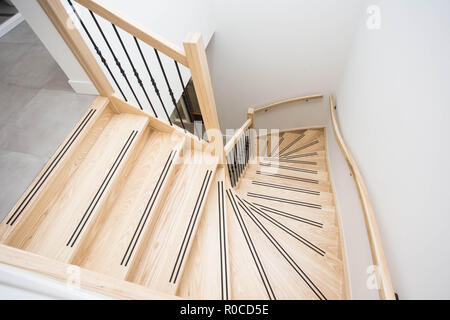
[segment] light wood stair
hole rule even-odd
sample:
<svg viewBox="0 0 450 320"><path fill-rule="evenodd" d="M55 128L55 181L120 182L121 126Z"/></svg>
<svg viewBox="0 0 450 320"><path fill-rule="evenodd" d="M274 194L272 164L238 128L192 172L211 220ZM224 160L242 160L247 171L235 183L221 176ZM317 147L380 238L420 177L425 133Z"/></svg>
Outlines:
<svg viewBox="0 0 450 320"><path fill-rule="evenodd" d="M346 283L343 260L342 238L328 171L324 129L311 129L286 132L275 138L275 147L265 148L266 152L256 159L255 163L249 165L236 190L228 189L227 194L233 214L228 214L231 260L231 286L234 299L346 299ZM306 160L314 163L282 162L288 157L305 155L291 160Z"/></svg>
<svg viewBox="0 0 450 320"><path fill-rule="evenodd" d="M1 244L53 261L77 266L89 272L139 286L166 297L179 297L189 299L345 299L345 283L341 235L327 166L326 143L323 129L300 130L282 133L279 145L249 164L237 187L231 188L225 168L195 137L173 128L140 111L124 108L117 110L108 99L98 98L63 143L0 226Z"/></svg>

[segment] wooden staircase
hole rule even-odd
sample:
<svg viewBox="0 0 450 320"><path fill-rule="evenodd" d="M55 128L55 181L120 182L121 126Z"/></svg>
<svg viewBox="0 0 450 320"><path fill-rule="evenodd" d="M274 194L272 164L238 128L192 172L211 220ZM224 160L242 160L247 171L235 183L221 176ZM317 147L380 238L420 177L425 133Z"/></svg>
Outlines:
<svg viewBox="0 0 450 320"><path fill-rule="evenodd" d="M227 191L230 202L229 231L231 257L231 283L233 299L347 299L347 282L344 269L339 220L334 203L334 197L327 166L326 144L324 132L324 128L283 132L279 138L278 143L272 143L272 148L264 148L269 152L257 158L255 163L249 165L237 188Z"/></svg>
<svg viewBox="0 0 450 320"><path fill-rule="evenodd" d="M257 158L254 164L250 164L237 187L231 188L225 167L194 137L163 123L140 111L128 109L118 110L106 98L98 98L86 113L2 223L0 229L1 242L4 246L51 259L57 263L69 264L122 281L130 282L167 296L200 299L346 299L340 231L326 164L326 155L323 129L302 130L284 133L277 151ZM299 155L310 163L282 163L283 159Z"/></svg>
<svg viewBox="0 0 450 320"><path fill-rule="evenodd" d="M70 283L73 269L79 271L79 287L115 298L138 299L346 299L350 298L342 231L329 171L324 128L293 130L274 134L254 136L255 114L288 103L320 99L324 95L315 95L286 100L248 111L248 118L225 146L220 126L202 36L197 33L189 33L183 43L183 49L144 29L97 0L70 0L67 8L58 0L38 0L100 94L11 211L0 225L0 262ZM364 212L374 264L380 267L380 298L393 299L394 293L372 207L360 173L339 132L331 97L330 107L334 131L354 176ZM188 69L196 98L206 133L207 142L176 126L167 115L172 111L179 115L176 98L158 52L173 62L184 95L188 94L179 66ZM149 105L142 107L125 71L105 36L102 37L115 61L104 57L78 12L89 10L91 18L101 17L111 23L121 44L136 80ZM116 28L123 30L122 36L132 37L148 73L147 82L143 81L142 70L136 70L129 53L133 47L124 46ZM167 109L153 75L155 67L160 67L173 109ZM141 110L133 102L127 103L131 93L120 87L110 67L114 62ZM70 10L79 21L97 56L93 52L77 29L69 27ZM148 51L140 51L144 43L155 54L159 65L147 65ZM152 102L159 101L162 110L155 110ZM101 71L100 61L114 83Z"/></svg>

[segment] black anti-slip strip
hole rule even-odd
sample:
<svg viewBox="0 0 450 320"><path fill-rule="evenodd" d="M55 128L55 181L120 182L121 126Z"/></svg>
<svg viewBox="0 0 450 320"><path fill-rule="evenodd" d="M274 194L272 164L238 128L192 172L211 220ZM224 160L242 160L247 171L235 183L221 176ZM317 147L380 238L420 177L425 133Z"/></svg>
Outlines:
<svg viewBox="0 0 450 320"><path fill-rule="evenodd" d="M293 171L308 173L313 174L318 174L318 171L314 170L304 169L295 167L291 167L287 166L279 165L268 163L259 163L260 166L262 166L276 168Z"/></svg>
<svg viewBox="0 0 450 320"><path fill-rule="evenodd" d="M262 175L267 176L274 177L278 178L291 180L298 181L315 184L317 184L320 182L317 180L304 178L292 176L277 174L275 174L267 172L262 172L259 170L257 170L256 173Z"/></svg>
<svg viewBox="0 0 450 320"><path fill-rule="evenodd" d="M281 156L279 159L289 160L308 157L318 156L318 153L316 152L311 152L313 153L308 153L295 155L291 156Z"/></svg>
<svg viewBox="0 0 450 320"><path fill-rule="evenodd" d="M295 157L290 157L288 158L265 158L266 161L271 161L287 163L298 164L312 165L316 165L319 163L311 161L290 160L290 158L294 158Z"/></svg>
<svg viewBox="0 0 450 320"><path fill-rule="evenodd" d="M275 197L259 194L249 192L247 195L250 197L256 198L273 201L290 204L307 207L317 209L322 209L322 206L320 205L310 203L299 201L281 198Z"/></svg>
<svg viewBox="0 0 450 320"><path fill-rule="evenodd" d="M311 225L312 226L320 228L323 228L323 224L319 222L301 217L282 211L272 208L253 202L254 205L258 206L258 208L267 212L282 216L288 218Z"/></svg>
<svg viewBox="0 0 450 320"><path fill-rule="evenodd" d="M220 252L221 274L221 294L222 300L229 300L228 283L227 257L226 236L225 213L224 208L224 181L218 181L218 194L219 216L219 234Z"/></svg>
<svg viewBox="0 0 450 320"><path fill-rule="evenodd" d="M249 208L261 216L279 228L284 231L297 240L306 246L320 255L323 256L325 255L325 251L321 249L317 246L308 240L298 234L286 226L258 208L253 205L244 199L242 201L238 196L238 198L241 202L244 201L247 207L248 208Z"/></svg>
<svg viewBox="0 0 450 320"><path fill-rule="evenodd" d="M319 143L319 140L316 140L308 144L291 151L285 154L279 156L284 157L285 157L297 152L305 149Z"/></svg>
<svg viewBox="0 0 450 320"><path fill-rule="evenodd" d="M66 245L67 246L73 247L84 228L91 215L98 203L120 164L128 150L138 133L138 130L133 130L121 150L103 181L101 185L78 224Z"/></svg>
<svg viewBox="0 0 450 320"><path fill-rule="evenodd" d="M284 139L285 138L281 137L278 142L278 143L273 149L271 152L271 156L273 156L277 150L278 150L280 145L284 140ZM277 153L278 155L278 152Z"/></svg>
<svg viewBox="0 0 450 320"><path fill-rule="evenodd" d="M126 267L131 257L138 242L145 225L147 221L151 211L157 198L166 178L168 172L173 162L176 152L175 150L172 150L169 155L166 161L162 171L160 175L149 199L144 210L130 242L121 262L121 265L123 265L126 258L125 267Z"/></svg>
<svg viewBox="0 0 450 320"><path fill-rule="evenodd" d="M270 300L276 300L276 297L271 286L264 268L249 233L241 214L232 193L231 189L227 189L227 195L231 204L236 217L247 244L260 276L267 293Z"/></svg>
<svg viewBox="0 0 450 320"><path fill-rule="evenodd" d="M197 221L201 206L203 202L210 180L212 174L212 170L207 170L205 174L201 189L200 189L191 217L184 236L175 264L170 277L169 282L177 283L176 282L187 250L195 225Z"/></svg>
<svg viewBox="0 0 450 320"><path fill-rule="evenodd" d="M75 130L59 152L49 165L33 187L13 213L6 223L7 224L13 225L25 209L47 179L51 174L65 154L82 131L95 113L97 109L91 109L86 115L82 121Z"/></svg>
<svg viewBox="0 0 450 320"><path fill-rule="evenodd" d="M279 154L282 154L290 148L299 141L306 136L303 134L300 135L294 140L280 151Z"/></svg>
<svg viewBox="0 0 450 320"><path fill-rule="evenodd" d="M257 218L250 210L244 210L247 214L257 226L275 247L280 253L287 261L297 273L301 278L314 293L320 300L326 300L325 296L309 277L307 275L297 264L295 261L286 251L280 244L273 236Z"/></svg>
<svg viewBox="0 0 450 320"><path fill-rule="evenodd" d="M298 188L282 185L280 185L268 183L257 181L252 181L252 184L266 187L275 188L279 189L284 190L290 191L297 192L314 195L319 196L320 194L320 192L311 190Z"/></svg>

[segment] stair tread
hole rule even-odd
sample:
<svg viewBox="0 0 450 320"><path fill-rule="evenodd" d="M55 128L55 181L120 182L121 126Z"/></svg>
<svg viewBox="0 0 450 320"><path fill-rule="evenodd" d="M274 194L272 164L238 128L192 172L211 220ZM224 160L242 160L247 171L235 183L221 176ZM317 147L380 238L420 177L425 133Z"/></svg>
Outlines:
<svg viewBox="0 0 450 320"><path fill-rule="evenodd" d="M167 172L170 168L171 160L180 149L183 138L158 131L148 130L144 135L141 149L137 151L131 170L115 196L106 205L102 216L98 218L92 232L84 241L85 245L80 250L80 254L74 259L74 263L88 269L110 275L121 279L125 278L131 258L135 251L143 231L151 223L154 204L157 196L161 193L162 184L167 177Z"/></svg>
<svg viewBox="0 0 450 320"><path fill-rule="evenodd" d="M20 247L28 251L67 262L73 250L69 244L70 239L76 243L80 234L86 229L82 227L90 223L100 203L106 198L111 185L107 183L119 175L120 169L125 161L121 161L121 155L127 157L137 142L136 135L145 128L148 118L127 114L119 114L113 116L104 130L82 163L66 183L59 197L50 203L34 233ZM89 215L89 209L93 210Z"/></svg>
<svg viewBox="0 0 450 320"><path fill-rule="evenodd" d="M217 160L207 160L199 164L195 162L195 157L207 156L196 150L193 156L183 156L183 162L175 164L176 174L167 182L171 187L158 209L158 217L154 227L143 241L146 245L136 258L134 265L130 268L127 279L156 290L170 294L175 294L179 285L185 263L189 255L189 250L195 237L195 232L202 215L202 209L208 189L214 176ZM189 231L191 217L195 217L192 220L193 230Z"/></svg>
<svg viewBox="0 0 450 320"><path fill-rule="evenodd" d="M267 182L278 184L284 184L290 186L303 188L315 191L327 192L331 192L330 184L328 180L318 180L304 175L300 178L298 174L294 175L290 173L288 174L284 174L271 172L267 170L259 170L254 166L250 165L245 175L246 178L254 180L260 180L262 179Z"/></svg>
<svg viewBox="0 0 450 320"><path fill-rule="evenodd" d="M228 241L226 234L227 224L223 225L222 221L227 219L227 212L225 208L224 217L220 222L219 210L222 204L219 204L219 192L225 197L223 185L225 180L225 168L217 168L215 180L212 183L211 188L206 201L203 217L201 221L188 259L186 263L186 268L178 291L178 295L191 299L212 299L217 300L230 298L230 292L228 284L229 278L229 264ZM222 233L225 227L225 239Z"/></svg>
<svg viewBox="0 0 450 320"><path fill-rule="evenodd" d="M341 299L345 293L344 274L344 265L342 259L341 237L328 170L324 130L319 128L286 132L282 134L279 148L281 155L274 153L274 157L260 157L257 162L249 165L235 191L243 205L240 209L266 274L265 280L257 273L253 275L252 283L246 279L252 271L258 271L258 266L249 256L245 259L249 266L245 277L239 274L244 266L232 259L232 291L237 293L233 298L247 298L244 292L244 284L260 293L256 298L266 299L272 298L267 289L268 280L277 299ZM231 249L240 245L241 256L245 246L245 239L239 235L240 230L236 226L230 229ZM250 249L246 248L246 254L250 254ZM235 255L232 249L231 255L233 259ZM238 240L243 243L235 244ZM283 249L277 250L280 245Z"/></svg>
<svg viewBox="0 0 450 320"><path fill-rule="evenodd" d="M267 182L262 179L257 179L253 180L251 179L243 178L237 190L242 194L249 192L265 194L274 194L278 197L317 204L325 206L333 206L334 202L332 193L327 192L309 193L308 194L309 190L301 188L291 187L284 184L272 184Z"/></svg>
<svg viewBox="0 0 450 320"><path fill-rule="evenodd" d="M259 285L266 282L268 283L264 287L267 293L264 299L272 298L269 292L273 292L273 296L277 299L317 299L318 297L310 288L305 280L305 276L301 277L293 266L293 262L297 264L314 284L325 294L327 298L336 296L330 288L334 288L329 284L324 284L323 281L331 282L334 285L339 282L333 277L333 269L328 262L316 253L309 253L310 248L305 249L303 244L299 245L298 241L275 226L270 226L270 222L266 222L260 217L254 214L252 218L241 205L239 205L242 217L254 245L263 270L260 276ZM259 228L255 219L265 227L265 233ZM290 259L283 252L287 252L295 259ZM268 279L264 282L262 274ZM294 251L298 254L296 256L292 255ZM318 266L322 270L315 270ZM273 240L269 240L269 235ZM277 247L282 249L278 250Z"/></svg>

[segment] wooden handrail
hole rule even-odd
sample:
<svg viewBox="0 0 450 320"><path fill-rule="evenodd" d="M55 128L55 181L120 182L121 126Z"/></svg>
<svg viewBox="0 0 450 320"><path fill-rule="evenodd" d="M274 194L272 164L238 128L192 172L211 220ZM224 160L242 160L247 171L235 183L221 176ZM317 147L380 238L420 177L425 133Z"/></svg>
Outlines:
<svg viewBox="0 0 450 320"><path fill-rule="evenodd" d="M109 8L99 0L73 0L110 22L161 52L182 64L188 67L188 64L186 56L183 50L165 39L159 35L146 29L145 27L140 26L129 19L124 17L123 14L117 12L113 9Z"/></svg>
<svg viewBox="0 0 450 320"><path fill-rule="evenodd" d="M315 99L323 98L323 94L314 94L316 95L312 95L294 98L289 99L281 101L262 107L254 109L254 111L255 113L268 110L281 105L286 104L302 101L305 101Z"/></svg>
<svg viewBox="0 0 450 320"><path fill-rule="evenodd" d="M364 215L365 222L372 256L373 264L378 267L376 271L378 282L380 299L395 300L395 295L381 239L375 217L373 207L369 198L368 192L362 176L354 159L350 151L344 141L337 122L333 97L330 95L330 106L331 118L333 127L337 141L351 171L359 196Z"/></svg>
<svg viewBox="0 0 450 320"><path fill-rule="evenodd" d="M231 151L233 147L237 142L241 136L245 133L247 129L251 127L253 122L252 121L251 119L248 119L243 125L240 129L238 129L230 140L229 140L224 149L225 150L225 154L227 154Z"/></svg>

